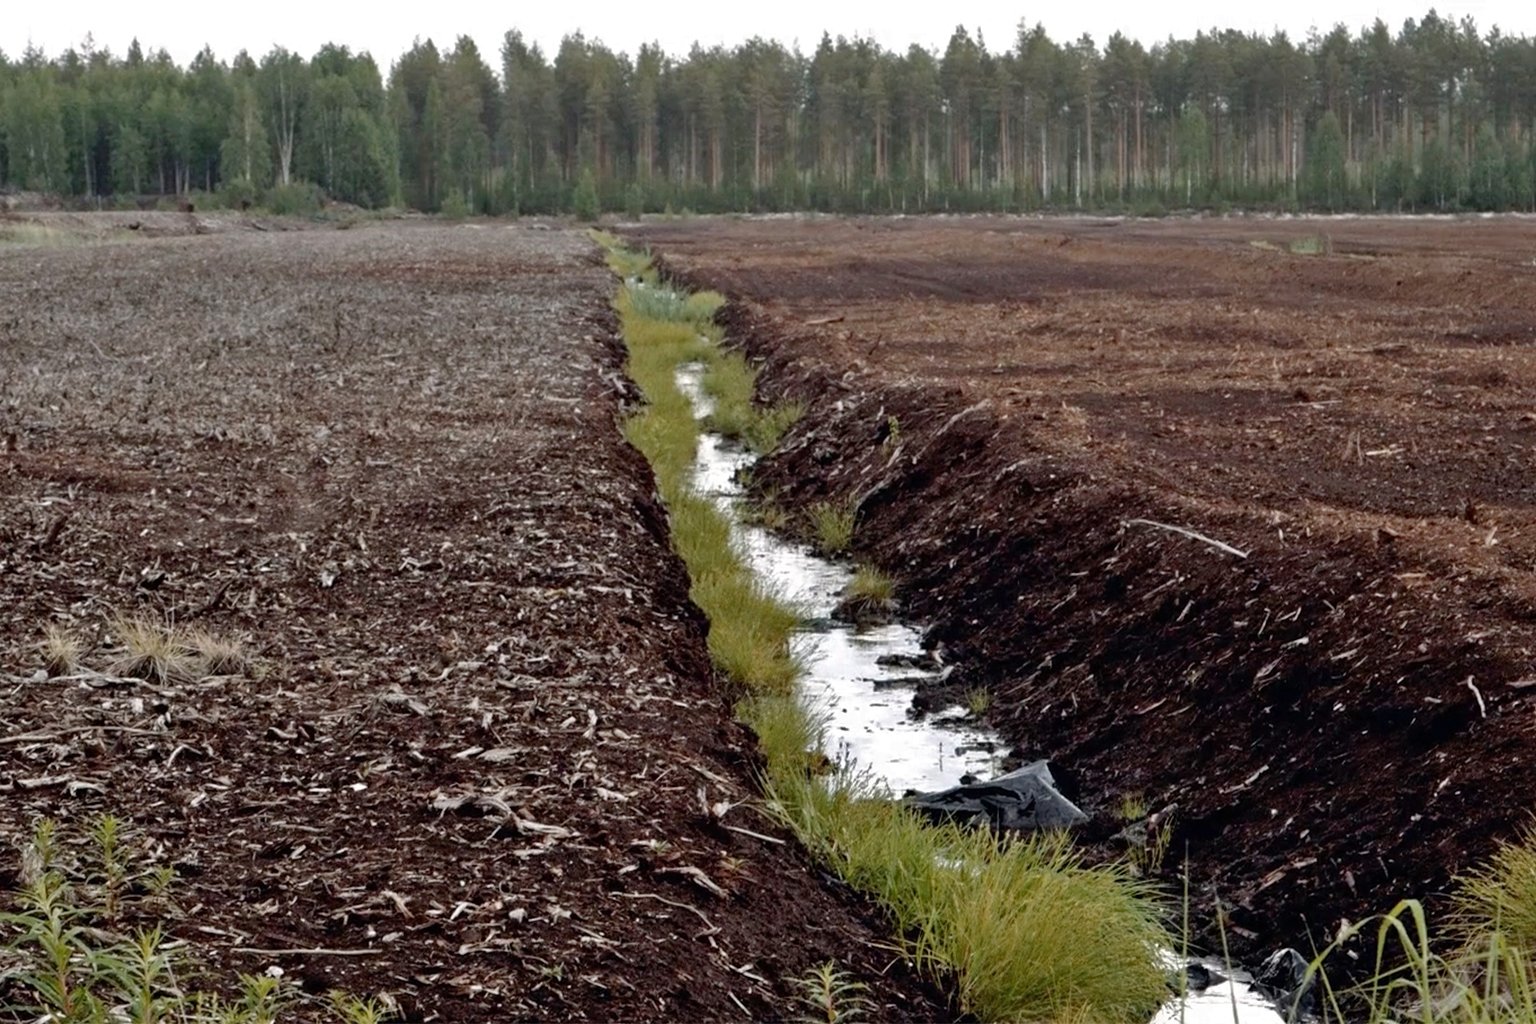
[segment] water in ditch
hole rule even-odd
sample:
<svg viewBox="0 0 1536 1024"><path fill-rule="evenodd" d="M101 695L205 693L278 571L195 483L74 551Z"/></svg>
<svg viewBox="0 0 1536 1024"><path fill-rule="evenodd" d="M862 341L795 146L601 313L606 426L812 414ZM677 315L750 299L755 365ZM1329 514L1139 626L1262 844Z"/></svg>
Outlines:
<svg viewBox="0 0 1536 1024"><path fill-rule="evenodd" d="M925 674L912 668L880 664L881 658L914 659L922 654L920 631L901 623L859 628L833 619L832 614L854 572L849 565L825 559L743 520L741 473L756 460L751 452L707 431L701 435L694 475L694 488L723 508L750 566L781 597L799 610L805 622L793 639L794 650L809 668L802 685L809 702L825 717L828 755L846 759L885 784L896 797L910 790L931 791L955 786L966 773L984 777L997 773L1006 745L994 734L971 723L966 709L958 705L919 719L909 714L914 688L899 683ZM693 404L697 417L707 417L714 405L701 386L703 367L693 363L678 370L678 385Z"/></svg>
<svg viewBox="0 0 1536 1024"><path fill-rule="evenodd" d="M998 735L974 723L966 708L958 705L928 716L912 716L913 680L924 674L910 667L895 667L880 661L908 661L922 655L921 632L901 622L863 628L834 619L832 614L853 575L853 567L824 558L745 520L742 475L757 460L752 451L705 430L700 436L693 478L694 490L716 502L731 523L733 534L750 565L780 596L798 608L804 621L791 643L808 668L801 685L806 697L825 717L828 752L885 785L895 797L910 791L928 792L955 786L966 774L986 779L999 773L1007 746ZM1206 966L1222 979L1203 990L1169 1002L1151 1024L1279 1024L1284 1020L1272 1003L1249 985L1247 975L1210 962ZM713 402L702 386L703 366L695 363L678 368L676 382L702 421L713 411ZM1170 960L1170 971L1178 971L1178 960Z"/></svg>

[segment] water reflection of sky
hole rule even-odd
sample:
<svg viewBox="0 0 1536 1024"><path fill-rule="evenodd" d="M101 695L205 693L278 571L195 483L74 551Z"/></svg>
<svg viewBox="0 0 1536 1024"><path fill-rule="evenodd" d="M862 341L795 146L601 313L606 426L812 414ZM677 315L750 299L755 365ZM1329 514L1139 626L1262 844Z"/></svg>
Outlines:
<svg viewBox="0 0 1536 1024"><path fill-rule="evenodd" d="M913 690L909 685L881 689L875 684L919 675L914 669L881 666L879 657L921 654L921 632L901 623L859 629L829 618L854 572L850 565L821 558L802 545L792 544L759 527L740 522L738 473L756 460L751 453L707 433L700 440L694 478L695 489L717 501L731 518L734 534L750 565L779 595L799 609L807 622L792 643L809 668L801 685L805 698L824 717L826 754L848 760L899 795L908 790L930 791L954 786L963 774L993 775L1006 748L995 734L964 723L964 709L956 708L917 720L909 715ZM712 403L702 390L699 366L680 369L677 381L700 417L708 415Z"/></svg>

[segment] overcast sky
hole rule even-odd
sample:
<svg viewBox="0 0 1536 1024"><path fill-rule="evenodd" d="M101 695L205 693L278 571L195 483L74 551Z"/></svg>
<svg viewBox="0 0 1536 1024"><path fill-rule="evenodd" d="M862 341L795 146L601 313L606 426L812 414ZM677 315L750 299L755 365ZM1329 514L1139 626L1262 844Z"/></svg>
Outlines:
<svg viewBox="0 0 1536 1024"><path fill-rule="evenodd" d="M146 48L164 48L183 64L207 43L224 60L244 48L259 57L277 43L310 56L325 41L370 51L384 69L419 36L447 46L460 34L472 35L493 67L504 32L514 27L551 54L564 34L578 30L630 54L644 41L656 41L673 54L684 54L693 42L733 45L757 34L812 50L823 32L870 37L890 48L904 50L911 42L941 50L958 22L982 34L993 50L1008 48L1021 18L1042 22L1056 40L1074 39L1087 31L1101 44L1116 29L1149 44L1173 36L1183 38L1210 26L1267 32L1282 28L1299 40L1313 27L1325 31L1338 21L1355 30L1379 17L1396 31L1406 17L1421 18L1430 2L1405 3L1400 0L1284 0L1276 4L1235 4L1227 0L1055 2L1034 7L986 0L969 3L917 3L912 0L833 2L806 0L714 0L710 3L591 0L585 3L552 2L501 4L452 0L404 4L389 0L366 5L315 0L268 0L255 4L124 3L119 0L1 0L7 9L0 17L0 49L12 57L32 42L52 56L92 34L97 44L121 54L136 35ZM1484 31L1496 23L1508 34L1536 35L1536 5L1527 0L1460 0L1439 8L1441 15L1471 15Z"/></svg>

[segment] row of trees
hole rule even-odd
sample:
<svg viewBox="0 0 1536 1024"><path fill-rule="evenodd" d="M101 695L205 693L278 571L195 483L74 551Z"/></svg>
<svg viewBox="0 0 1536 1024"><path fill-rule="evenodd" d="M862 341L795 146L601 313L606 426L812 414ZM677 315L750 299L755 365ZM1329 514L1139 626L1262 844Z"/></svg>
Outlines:
<svg viewBox="0 0 1536 1024"><path fill-rule="evenodd" d="M258 61L243 53L226 65L206 50L184 68L135 44L121 59L87 44L53 59L31 49L12 62L0 53L0 184L93 198L222 189L247 194L304 180L352 203L494 213L558 211L594 193L605 206L636 208L885 210L1187 207L1231 204L1376 209L1531 209L1536 201L1536 41L1430 13L1393 31L1380 21L1356 34L1342 26L1303 41L1220 30L1146 47L1121 35L1062 43L1026 23L1002 52L958 28L941 53L916 46L898 54L866 40L825 37L810 55L764 39L671 56L648 44L631 57L575 33L550 57L512 30L494 68L467 36L446 51L421 41L396 61L386 83L372 57L329 44L307 61L279 47Z"/></svg>

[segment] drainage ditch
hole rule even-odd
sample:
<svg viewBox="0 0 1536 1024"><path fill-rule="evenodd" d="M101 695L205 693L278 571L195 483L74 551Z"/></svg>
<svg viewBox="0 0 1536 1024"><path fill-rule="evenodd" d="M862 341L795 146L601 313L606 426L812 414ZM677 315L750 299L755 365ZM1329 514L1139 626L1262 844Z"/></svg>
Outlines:
<svg viewBox="0 0 1536 1024"><path fill-rule="evenodd" d="M743 480L758 458L754 452L702 427L715 405L703 386L704 365L690 362L677 369L676 386L690 402L701 427L692 481L694 490L714 502L731 525L733 536L751 569L800 614L803 622L794 639L794 653L806 668L800 686L806 701L822 719L827 750L848 770L861 773L883 785L893 797L944 790L959 783L998 776L1008 746L999 735L976 724L967 708L956 705L925 715L913 714L911 696L916 685L945 671L923 651L921 630L903 621L864 626L840 621L833 614L854 574L852 569L748 521ZM1212 962L1199 962L1188 969L1190 992L1166 1003L1151 1024L1276 1024L1285 1020L1273 1000L1254 987L1250 974ZM1178 972L1180 960L1170 955L1170 973Z"/></svg>

